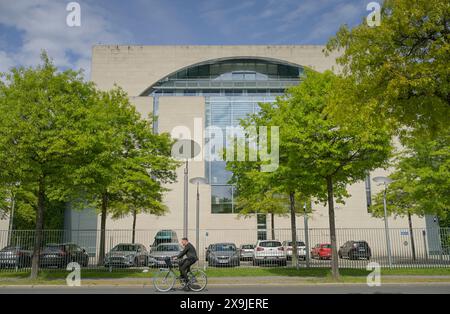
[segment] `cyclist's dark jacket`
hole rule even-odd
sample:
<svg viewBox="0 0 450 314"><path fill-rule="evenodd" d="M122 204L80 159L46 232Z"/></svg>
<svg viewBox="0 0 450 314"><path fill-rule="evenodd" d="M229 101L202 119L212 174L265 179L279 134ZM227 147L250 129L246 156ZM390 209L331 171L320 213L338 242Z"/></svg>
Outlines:
<svg viewBox="0 0 450 314"><path fill-rule="evenodd" d="M191 243L187 243L187 244L178 256L178 258L182 258L185 254L187 258L188 259L194 261L194 262L198 260L196 250L192 244Z"/></svg>

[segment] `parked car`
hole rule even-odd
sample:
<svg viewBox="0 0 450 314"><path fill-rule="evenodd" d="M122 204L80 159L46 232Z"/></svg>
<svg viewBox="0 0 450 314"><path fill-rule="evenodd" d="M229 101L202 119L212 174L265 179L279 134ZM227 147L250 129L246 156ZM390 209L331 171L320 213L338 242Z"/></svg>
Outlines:
<svg viewBox="0 0 450 314"><path fill-rule="evenodd" d="M182 247L177 243L162 243L157 246L150 251L149 256L148 265L156 267L166 267L165 259L169 256L171 258L178 255L182 251ZM177 260L172 260L172 264L176 267L178 263Z"/></svg>
<svg viewBox="0 0 450 314"><path fill-rule="evenodd" d="M123 243L115 246L105 257L105 267L131 267L148 266L148 252L144 245L140 244L131 244Z"/></svg>
<svg viewBox="0 0 450 314"><path fill-rule="evenodd" d="M84 248L72 243L63 243L61 244L47 244L43 249L40 254L39 262L41 267L54 267L63 268L67 266L70 262L76 262L82 266L87 268L89 261L89 256Z"/></svg>
<svg viewBox="0 0 450 314"><path fill-rule="evenodd" d="M32 250L27 250L20 246L8 246L0 250L0 268L15 267L21 268L24 267L29 267L31 264L32 254Z"/></svg>
<svg viewBox="0 0 450 314"><path fill-rule="evenodd" d="M306 247L305 243L301 241L297 241L297 248L298 256L300 260L306 260ZM284 252L285 250L286 254L287 260L291 260L293 254L292 241L284 241L283 244Z"/></svg>
<svg viewBox="0 0 450 314"><path fill-rule="evenodd" d="M240 262L239 251L234 243L218 243L211 246L208 258L208 266L239 266Z"/></svg>
<svg viewBox="0 0 450 314"><path fill-rule="evenodd" d="M338 253L339 258L343 258L354 259L364 258L368 260L371 258L371 250L367 242L365 241L347 241L339 248Z"/></svg>
<svg viewBox="0 0 450 314"><path fill-rule="evenodd" d="M311 256L312 258L321 259L331 259L332 255L331 244L327 243L323 243L321 244L317 244L312 248L311 252Z"/></svg>
<svg viewBox="0 0 450 314"><path fill-rule="evenodd" d="M249 244L244 244L240 246L239 251L240 255L240 259L244 261L245 260L253 260L254 252L255 245Z"/></svg>
<svg viewBox="0 0 450 314"><path fill-rule="evenodd" d="M282 266L286 266L287 262L286 252L285 252L281 242L274 240L259 240L256 245L254 250L254 254L253 265L257 266L261 264L266 263L274 264Z"/></svg>
<svg viewBox="0 0 450 314"><path fill-rule="evenodd" d="M207 261L209 260L209 256L211 251L215 244L210 244L206 249L205 256L205 260Z"/></svg>
<svg viewBox="0 0 450 314"><path fill-rule="evenodd" d="M166 243L178 243L178 240L176 232L172 230L161 230L156 233L153 242L150 246L150 248L156 248L159 244Z"/></svg>

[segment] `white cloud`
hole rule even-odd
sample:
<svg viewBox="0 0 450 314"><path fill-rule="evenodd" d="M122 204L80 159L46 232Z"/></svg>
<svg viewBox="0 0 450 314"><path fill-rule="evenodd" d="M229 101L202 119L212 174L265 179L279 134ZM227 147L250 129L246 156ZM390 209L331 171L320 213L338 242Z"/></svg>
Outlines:
<svg viewBox="0 0 450 314"><path fill-rule="evenodd" d="M3 51L0 51L0 73L8 71L9 69L15 65L14 62L11 57L7 56L9 55Z"/></svg>
<svg viewBox="0 0 450 314"><path fill-rule="evenodd" d="M12 66L19 65L29 66L38 64L41 51L45 49L58 67L78 69L83 67L88 78L90 72L91 46L98 43L119 43L131 36L110 22L104 9L99 8L92 4L79 1L81 8L81 27L69 27L66 23L66 17L68 13L66 6L68 2L64 1L40 0L26 0L21 1L0 1L0 23L16 30L22 34L22 44L15 52L9 51L0 51L0 72Z"/></svg>

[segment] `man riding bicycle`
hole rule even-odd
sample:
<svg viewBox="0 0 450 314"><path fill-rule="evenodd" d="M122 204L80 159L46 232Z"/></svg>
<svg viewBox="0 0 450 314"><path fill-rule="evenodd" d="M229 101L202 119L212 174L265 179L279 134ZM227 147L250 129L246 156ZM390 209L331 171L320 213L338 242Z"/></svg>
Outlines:
<svg viewBox="0 0 450 314"><path fill-rule="evenodd" d="M179 267L181 278L185 283L188 283L188 280L187 275L190 270L190 266L197 262L198 258L196 250L194 246L189 242L187 238L182 238L181 244L184 248L176 258L180 259L184 256L186 256L186 258L182 260L179 261Z"/></svg>

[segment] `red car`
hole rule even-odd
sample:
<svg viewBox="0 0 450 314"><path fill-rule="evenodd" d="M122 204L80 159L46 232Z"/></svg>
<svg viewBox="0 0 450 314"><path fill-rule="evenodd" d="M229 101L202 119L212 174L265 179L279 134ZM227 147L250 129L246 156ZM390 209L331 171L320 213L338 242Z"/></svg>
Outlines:
<svg viewBox="0 0 450 314"><path fill-rule="evenodd" d="M316 246L312 248L311 252L311 256L312 258L323 259L331 259L332 254L331 245L332 244L327 243L323 243L321 244L317 244Z"/></svg>

